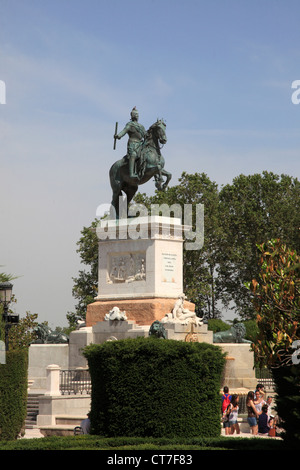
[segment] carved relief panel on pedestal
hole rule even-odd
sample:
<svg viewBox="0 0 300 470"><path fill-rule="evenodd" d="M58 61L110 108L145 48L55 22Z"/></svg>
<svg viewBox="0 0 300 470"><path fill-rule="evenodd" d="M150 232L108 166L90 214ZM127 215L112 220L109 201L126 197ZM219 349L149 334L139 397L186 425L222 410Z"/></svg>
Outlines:
<svg viewBox="0 0 300 470"><path fill-rule="evenodd" d="M146 280L146 253L136 252L137 253L110 254L108 258L108 262L107 283L122 283L129 282Z"/></svg>

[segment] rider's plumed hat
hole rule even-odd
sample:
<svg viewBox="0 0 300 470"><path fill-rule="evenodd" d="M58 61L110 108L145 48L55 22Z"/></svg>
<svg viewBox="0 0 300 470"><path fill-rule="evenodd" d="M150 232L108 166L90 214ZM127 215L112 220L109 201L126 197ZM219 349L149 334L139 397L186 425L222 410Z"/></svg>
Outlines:
<svg viewBox="0 0 300 470"><path fill-rule="evenodd" d="M136 109L136 105L132 110L131 112L131 116L134 114L138 114L138 110Z"/></svg>

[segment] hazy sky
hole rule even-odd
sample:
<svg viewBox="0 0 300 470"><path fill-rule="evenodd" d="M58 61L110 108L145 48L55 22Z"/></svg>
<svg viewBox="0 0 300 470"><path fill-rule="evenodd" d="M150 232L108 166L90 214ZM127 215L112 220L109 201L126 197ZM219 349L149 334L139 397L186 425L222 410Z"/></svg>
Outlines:
<svg viewBox="0 0 300 470"><path fill-rule="evenodd" d="M18 300L15 310L22 318L26 311L39 314L38 321L49 321L50 326L67 326L66 313L73 310L75 302L72 296L72 276L77 276L81 264L75 248L82 228L94 220L98 205L111 202L111 193L108 175L110 166L126 153L127 138L117 142L117 149L113 150L114 122L119 121L119 130L129 120L132 107L138 107L141 123L147 128L158 118L166 119L168 141L163 150L167 170L173 174L172 184L176 184L183 171L205 173L221 186L240 174L260 173L265 170L279 174L283 173L299 178L300 168L300 105L292 103L292 82L300 79L300 0L113 0L0 0L0 79L6 86L5 103L0 89L0 225L0 270L20 276L14 283L14 292ZM153 194L154 182L149 182L140 191Z"/></svg>

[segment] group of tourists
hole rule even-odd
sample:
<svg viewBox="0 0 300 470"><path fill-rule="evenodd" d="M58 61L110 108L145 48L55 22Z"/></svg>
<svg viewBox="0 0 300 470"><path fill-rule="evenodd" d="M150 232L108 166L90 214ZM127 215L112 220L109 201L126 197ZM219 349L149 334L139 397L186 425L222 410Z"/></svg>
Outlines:
<svg viewBox="0 0 300 470"><path fill-rule="evenodd" d="M257 384L255 391L249 391L246 399L247 421L249 425L251 434L255 435L276 436L275 417L273 413L272 404L273 400L271 396L266 397L265 394L263 384ZM225 386L223 390L222 401L222 416L223 426L225 429L225 435L240 434L240 427L238 422L239 402L239 395L235 394L230 394L227 386Z"/></svg>

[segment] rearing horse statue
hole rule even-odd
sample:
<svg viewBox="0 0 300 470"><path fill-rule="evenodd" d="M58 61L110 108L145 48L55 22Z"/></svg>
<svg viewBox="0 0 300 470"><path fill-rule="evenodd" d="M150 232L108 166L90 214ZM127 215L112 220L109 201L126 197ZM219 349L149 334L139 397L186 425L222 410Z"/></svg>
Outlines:
<svg viewBox="0 0 300 470"><path fill-rule="evenodd" d="M164 169L165 161L162 155L159 147L167 142L166 131L166 125L163 120L157 120L147 131L143 142L140 147L139 156L136 161L138 178L131 178L129 170L129 161L127 155L113 164L109 172L111 188L112 188L112 200L111 205L113 206L117 219L119 216L119 197L125 193L127 200L127 209L130 202L138 190L138 186L147 182L153 177L155 178L155 185L158 190L165 190L168 184L171 179L172 175ZM167 177L165 181L163 177Z"/></svg>

